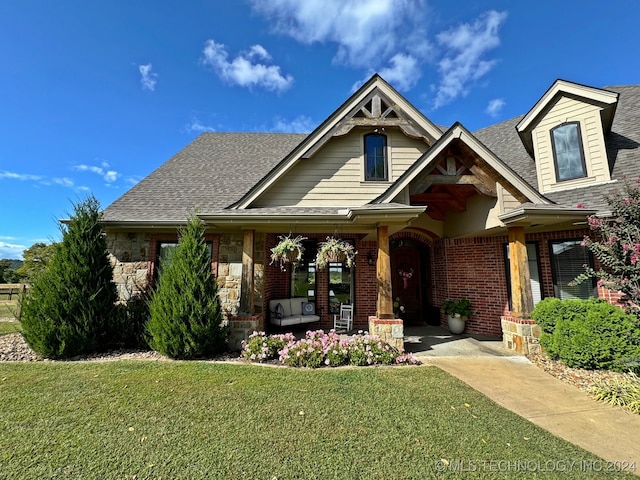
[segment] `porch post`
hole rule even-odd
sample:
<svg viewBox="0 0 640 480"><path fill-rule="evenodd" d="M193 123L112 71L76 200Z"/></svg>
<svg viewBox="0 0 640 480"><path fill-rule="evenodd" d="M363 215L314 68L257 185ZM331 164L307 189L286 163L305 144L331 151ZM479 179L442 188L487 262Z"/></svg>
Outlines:
<svg viewBox="0 0 640 480"><path fill-rule="evenodd" d="M254 240L255 230L245 230L243 237L242 273L241 284L240 311L250 315L255 315L254 294Z"/></svg>
<svg viewBox="0 0 640 480"><path fill-rule="evenodd" d="M388 226L384 225L377 225L377 235L378 251L376 268L377 282L377 311L376 316L380 319L394 319L392 292L391 265Z"/></svg>
<svg viewBox="0 0 640 480"><path fill-rule="evenodd" d="M506 349L525 354L540 352L539 340L541 333L540 327L530 317L533 310L533 297L531 287L525 238L523 226L508 227L512 304L511 312L501 317L501 323L503 335L503 344Z"/></svg>
<svg viewBox="0 0 640 480"><path fill-rule="evenodd" d="M533 310L533 297L531 288L530 277L524 230L524 227L518 226L508 228L511 282L512 304L512 314L517 317L528 318Z"/></svg>

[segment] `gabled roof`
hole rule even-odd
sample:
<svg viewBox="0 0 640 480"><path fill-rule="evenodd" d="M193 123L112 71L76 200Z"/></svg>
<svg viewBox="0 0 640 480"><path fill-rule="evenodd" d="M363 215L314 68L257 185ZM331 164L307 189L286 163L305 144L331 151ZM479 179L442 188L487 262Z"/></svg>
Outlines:
<svg viewBox="0 0 640 480"><path fill-rule="evenodd" d="M435 142L442 134L442 130L427 118L376 73L359 89L308 136L305 140L270 171L239 201L232 205L232 208L242 209L247 208L271 185L291 168L299 160L310 156L335 135L343 135L355 125L378 125L385 126L391 124L398 126L411 136L423 137L430 144ZM369 102L377 102L376 98L381 99L394 113L395 117L385 118L385 111L378 111L376 118L372 111L372 118L358 117Z"/></svg>
<svg viewBox="0 0 640 480"><path fill-rule="evenodd" d="M640 85L608 86L598 90L614 93L618 100L615 114L609 133L605 135L605 143L611 176L613 183L598 184L555 192L546 193L545 197L556 204L575 208L577 204L584 204L587 208L601 211L608 208L605 196L620 188L620 181L627 179L634 181L640 176L640 107ZM475 136L508 165L532 187L538 190L536 166L532 156L528 153L516 132L516 125L522 122L524 115L473 132Z"/></svg>
<svg viewBox="0 0 640 480"><path fill-rule="evenodd" d="M256 183L307 136L299 134L245 133L213 133L204 133L133 187L104 210L103 215L104 222L168 223L183 224L194 208L207 213L219 212L238 199Z"/></svg>
<svg viewBox="0 0 640 480"><path fill-rule="evenodd" d="M376 203L385 203L393 201L405 188L423 172L428 170L439 160L441 155L448 146L455 142L462 142L479 157L483 159L487 166L493 172L486 172L497 175L499 183L514 196L522 201L544 204L550 202L523 179L503 161L484 145L463 126L457 122L426 152L383 194L373 201Z"/></svg>
<svg viewBox="0 0 640 480"><path fill-rule="evenodd" d="M526 114L515 127L527 151L533 155L533 150L532 131L543 116L547 109L555 103L557 99L563 96L568 96L584 102L597 105L602 107L601 118L604 134L610 131L614 116L618 99L618 94L614 92L587 86L564 80L558 79L552 85L543 95L527 114Z"/></svg>

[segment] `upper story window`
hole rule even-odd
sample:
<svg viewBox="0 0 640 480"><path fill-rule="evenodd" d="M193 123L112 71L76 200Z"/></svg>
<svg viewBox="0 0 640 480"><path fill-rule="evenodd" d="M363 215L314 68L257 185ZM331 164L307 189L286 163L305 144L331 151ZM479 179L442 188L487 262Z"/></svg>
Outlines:
<svg viewBox="0 0 640 480"><path fill-rule="evenodd" d="M387 140L385 135L375 133L364 135L365 176L365 180L377 180L384 181L388 180L387 151Z"/></svg>
<svg viewBox="0 0 640 480"><path fill-rule="evenodd" d="M586 167L580 129L579 122L568 122L556 127L551 130L551 136L557 181L569 180L579 178L586 177Z"/></svg>

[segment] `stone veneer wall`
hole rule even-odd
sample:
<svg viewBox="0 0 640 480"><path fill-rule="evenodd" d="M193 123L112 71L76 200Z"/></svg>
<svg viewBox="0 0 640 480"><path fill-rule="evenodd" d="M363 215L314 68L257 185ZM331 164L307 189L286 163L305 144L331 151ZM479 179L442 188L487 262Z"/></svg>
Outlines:
<svg viewBox="0 0 640 480"><path fill-rule="evenodd" d="M233 233L231 234L220 234L217 277L218 281L218 293L223 310L228 318L237 315L240 303L242 276L243 233ZM265 253L264 240L264 233L256 233L254 240L254 305L256 313L261 313L263 308L264 272Z"/></svg>
<svg viewBox="0 0 640 480"><path fill-rule="evenodd" d="M131 232L118 232L107 235L106 240L109 259L114 270L114 280L120 301L125 301L132 297L145 291L149 285L150 275L148 259L150 239L148 234Z"/></svg>
<svg viewBox="0 0 640 480"><path fill-rule="evenodd" d="M503 334L503 344L506 349L521 354L537 354L541 353L541 345L538 343L541 335L541 328L533 320L511 316L512 315L505 315L501 317L501 322Z"/></svg>
<svg viewBox="0 0 640 480"><path fill-rule="evenodd" d="M397 348L399 352L404 352L404 338L403 319L380 319L374 316L369 316L369 333L372 335L376 335L393 347Z"/></svg>

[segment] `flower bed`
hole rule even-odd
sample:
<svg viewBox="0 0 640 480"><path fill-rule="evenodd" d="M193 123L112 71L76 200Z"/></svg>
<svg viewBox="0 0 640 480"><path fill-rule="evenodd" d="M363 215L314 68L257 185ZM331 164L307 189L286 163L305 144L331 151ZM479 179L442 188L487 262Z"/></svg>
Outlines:
<svg viewBox="0 0 640 480"><path fill-rule="evenodd" d="M316 368L324 366L333 367L344 365L364 366L369 365L416 365L420 363L412 354L402 354L377 336L361 331L356 335L348 337L342 337L333 330L326 333L322 330L307 331L304 339L296 340L292 334L266 336L265 332L254 332L247 341L243 342L242 355L247 360L257 362L272 360L277 360L289 366Z"/></svg>

